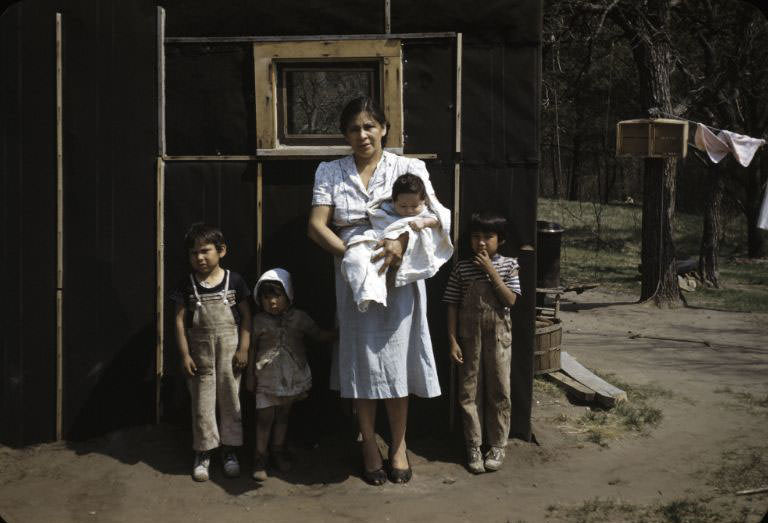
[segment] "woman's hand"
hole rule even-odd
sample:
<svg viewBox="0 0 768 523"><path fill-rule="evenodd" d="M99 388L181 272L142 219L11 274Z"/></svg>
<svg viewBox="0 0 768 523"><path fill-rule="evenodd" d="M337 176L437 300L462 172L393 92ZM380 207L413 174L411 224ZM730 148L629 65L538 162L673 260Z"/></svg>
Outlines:
<svg viewBox="0 0 768 523"><path fill-rule="evenodd" d="M377 245L377 248L382 248L380 252L373 256L371 261L374 263L383 258L383 264L379 271L379 275L385 273L389 267L398 268L402 262L402 258L407 246L408 240L408 234L404 232L401 236L394 240L384 239Z"/></svg>

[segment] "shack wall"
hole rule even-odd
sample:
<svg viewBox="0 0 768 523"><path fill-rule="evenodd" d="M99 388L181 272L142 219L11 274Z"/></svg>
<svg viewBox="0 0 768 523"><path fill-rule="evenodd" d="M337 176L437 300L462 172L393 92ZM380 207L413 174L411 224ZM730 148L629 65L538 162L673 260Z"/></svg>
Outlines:
<svg viewBox="0 0 768 523"><path fill-rule="evenodd" d="M53 440L56 420L55 340L56 250L54 16L62 12L64 32L64 122L65 228L63 429L65 438L78 439L154 419L155 253L155 161L157 154L156 25L154 1L76 1L26 0L13 6L0 17L0 124L4 249L13 299L2 302L4 324L0 362L0 442L17 445ZM508 213L515 224L506 251L515 255L520 244L534 244L538 163L541 7L539 0L424 2L392 1L392 32L458 31L464 34L463 71L463 163L460 229L463 233L472 209L499 208ZM249 46L237 45L178 45L167 47L167 141L169 154L253 154L255 130ZM191 221L204 220L222 225L232 247L225 261L253 284L256 275L256 166L249 162L167 163L166 176L166 289L187 271L180 238ZM384 25L383 0L340 0L309 5L301 1L212 3L175 0L166 2L166 36L213 36L380 33ZM333 321L331 261L304 234L315 161L264 161L264 269L279 264L295 272L299 304L328 327ZM451 208L453 200L453 41L406 41L404 79L406 152L438 154L427 164L440 199ZM514 311L517 405L513 406L514 431L524 439L530 436L530 393L535 277L534 254L520 252L524 298ZM429 318L444 392L448 391L444 312L440 299L448 267L428 282ZM169 418L185 403L170 327L167 321L163 405ZM317 390L323 387L325 359L313 359Z"/></svg>

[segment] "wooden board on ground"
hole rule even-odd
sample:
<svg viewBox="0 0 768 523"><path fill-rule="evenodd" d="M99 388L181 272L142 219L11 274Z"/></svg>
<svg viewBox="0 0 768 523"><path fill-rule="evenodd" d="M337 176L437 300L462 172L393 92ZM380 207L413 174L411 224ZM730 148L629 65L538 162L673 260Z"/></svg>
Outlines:
<svg viewBox="0 0 768 523"><path fill-rule="evenodd" d="M545 375L551 380L566 390L567 393L580 400L586 402L594 401L595 397L595 392L582 384L566 375L561 372L552 372Z"/></svg>
<svg viewBox="0 0 768 523"><path fill-rule="evenodd" d="M561 369L572 378L582 384L595 391L597 401L607 407L612 407L618 402L624 401L628 398L626 392L612 385L596 375L582 365L566 352L562 350L561 355Z"/></svg>

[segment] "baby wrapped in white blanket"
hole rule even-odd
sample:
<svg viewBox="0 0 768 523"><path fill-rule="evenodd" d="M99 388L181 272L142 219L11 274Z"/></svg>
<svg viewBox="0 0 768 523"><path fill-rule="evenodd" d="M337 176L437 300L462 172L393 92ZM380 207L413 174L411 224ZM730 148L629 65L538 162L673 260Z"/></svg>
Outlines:
<svg viewBox="0 0 768 523"><path fill-rule="evenodd" d="M346 252L342 260L341 271L346 281L350 284L354 298L361 312L365 312L372 301L387 306L387 273L379 274L384 258L373 262L372 257L381 250L380 244L383 239L397 240L404 233L408 234L408 243L400 265L393 276L394 286L399 287L433 276L454 253L450 237L450 212L438 202L427 194L422 179L412 174L406 174L399 177L393 184L392 198L384 198L372 201L367 209L372 228L349 239Z"/></svg>

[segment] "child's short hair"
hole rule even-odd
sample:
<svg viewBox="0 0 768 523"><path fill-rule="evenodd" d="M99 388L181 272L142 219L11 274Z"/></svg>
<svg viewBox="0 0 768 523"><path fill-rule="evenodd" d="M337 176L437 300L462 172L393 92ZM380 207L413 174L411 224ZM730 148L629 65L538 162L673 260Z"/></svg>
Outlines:
<svg viewBox="0 0 768 523"><path fill-rule="evenodd" d="M501 240L505 240L508 223L506 218L500 214L493 212L485 211L483 212L473 213L470 218L469 231L471 233L475 232L496 233L500 241Z"/></svg>
<svg viewBox="0 0 768 523"><path fill-rule="evenodd" d="M287 295L287 294L283 286L279 281L269 280L265 280L260 283L258 287L257 299L268 298L276 296Z"/></svg>
<svg viewBox="0 0 768 523"><path fill-rule="evenodd" d="M410 173L407 173L400 176L394 181L391 195L393 202L401 194L416 194L422 200L427 200L426 188L422 179L418 176Z"/></svg>
<svg viewBox="0 0 768 523"><path fill-rule="evenodd" d="M194 248L196 244L213 244L217 251L221 252L225 244L225 240L221 229L199 222L192 225L185 235L184 240L185 249L189 251Z"/></svg>

